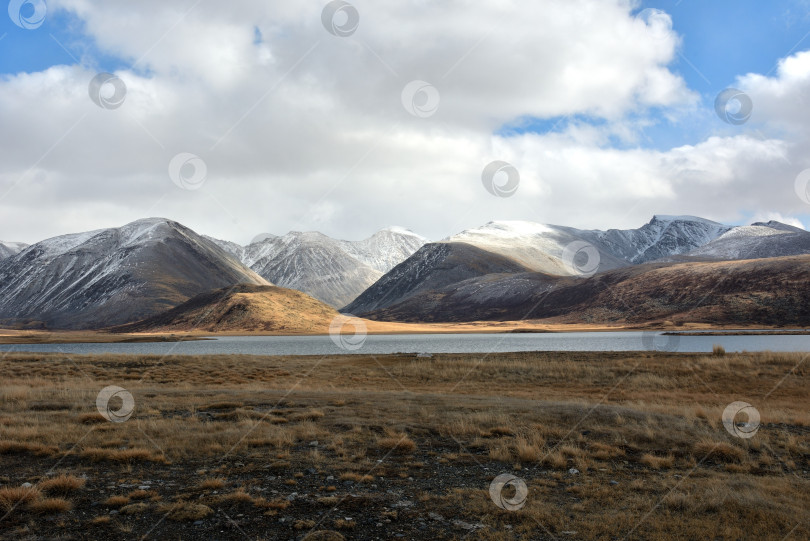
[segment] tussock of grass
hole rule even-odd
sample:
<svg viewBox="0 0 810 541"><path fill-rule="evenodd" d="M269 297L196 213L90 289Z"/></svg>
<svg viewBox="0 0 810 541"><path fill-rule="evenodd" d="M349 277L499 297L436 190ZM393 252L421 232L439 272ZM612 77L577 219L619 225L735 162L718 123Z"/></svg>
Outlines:
<svg viewBox="0 0 810 541"><path fill-rule="evenodd" d="M130 499L126 496L116 495L108 498L102 503L102 505L113 508L118 508L126 505L130 503Z"/></svg>
<svg viewBox="0 0 810 541"><path fill-rule="evenodd" d="M641 463L655 470L666 469L672 468L674 464L674 457L671 455L663 457L647 453L641 456L640 463Z"/></svg>
<svg viewBox="0 0 810 541"><path fill-rule="evenodd" d="M300 519L295 522L293 526L295 530L308 530L315 527L316 523L314 520L304 519Z"/></svg>
<svg viewBox="0 0 810 541"><path fill-rule="evenodd" d="M703 440L694 445L694 453L698 460L702 458L717 460L724 462L741 462L746 458L747 454L745 450L723 441Z"/></svg>
<svg viewBox="0 0 810 541"><path fill-rule="evenodd" d="M343 481L363 482L364 483L373 481L374 477L368 474L364 475L353 472L347 472L340 475L339 479Z"/></svg>
<svg viewBox="0 0 810 541"><path fill-rule="evenodd" d="M71 502L61 498L45 498L36 500L28 504L28 509L37 514L56 514L70 511L73 507Z"/></svg>
<svg viewBox="0 0 810 541"><path fill-rule="evenodd" d="M197 486L198 489L203 490L218 490L222 488L226 485L226 479L222 478L208 478L201 481Z"/></svg>
<svg viewBox="0 0 810 541"><path fill-rule="evenodd" d="M164 461L163 457L159 456L148 450L144 449L111 449L92 447L84 449L80 452L80 456L89 459L94 462L104 461L121 462L147 461L158 462Z"/></svg>
<svg viewBox="0 0 810 541"><path fill-rule="evenodd" d="M41 494L38 488L34 487L2 487L0 490L0 509L7 512L22 505L30 504L40 498Z"/></svg>
<svg viewBox="0 0 810 541"><path fill-rule="evenodd" d="M409 454L414 452L417 446L414 441L405 435L392 435L394 436L385 437L378 439L377 444L381 449L402 454Z"/></svg>
<svg viewBox="0 0 810 541"><path fill-rule="evenodd" d="M213 514L214 510L204 504L200 504L189 502L180 502L173 504L160 507L161 512L166 513L167 518L176 521L191 521L200 520Z"/></svg>
<svg viewBox="0 0 810 541"><path fill-rule="evenodd" d="M276 499L268 501L258 501L254 504L258 507L275 510L282 510L287 509L290 505L290 501L283 499Z"/></svg>
<svg viewBox="0 0 810 541"><path fill-rule="evenodd" d="M123 515L140 515L145 513L152 508L150 504L143 502L139 502L126 505L120 508L119 512Z"/></svg>
<svg viewBox="0 0 810 541"><path fill-rule="evenodd" d="M220 495L217 499L217 501L224 502L253 502L253 497L242 489L240 489L233 492L226 494Z"/></svg>
<svg viewBox="0 0 810 541"><path fill-rule="evenodd" d="M66 474L62 474L60 475L43 481L38 484L38 488L44 493L48 494L67 495L83 487L85 483L85 479Z"/></svg>

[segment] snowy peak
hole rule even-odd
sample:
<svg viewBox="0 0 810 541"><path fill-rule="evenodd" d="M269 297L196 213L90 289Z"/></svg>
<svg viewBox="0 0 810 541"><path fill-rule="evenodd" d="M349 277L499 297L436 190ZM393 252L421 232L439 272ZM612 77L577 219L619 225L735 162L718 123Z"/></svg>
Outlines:
<svg viewBox="0 0 810 541"><path fill-rule="evenodd" d="M368 238L360 241L341 241L340 244L343 250L364 264L382 273L387 272L407 258L428 242L425 238L405 229L392 227L380 231Z"/></svg>
<svg viewBox="0 0 810 541"><path fill-rule="evenodd" d="M758 222L748 226L734 227L718 238L689 252L688 257L729 260L752 259L810 254L810 232L779 222L771 221L766 223Z"/></svg>
<svg viewBox="0 0 810 541"><path fill-rule="evenodd" d="M163 219L155 218L133 222L121 227L55 237L32 245L16 256L0 263L0 322L29 322L57 328L95 328L133 321L172 307L203 291L243 283L267 285L266 281L214 244L178 223Z"/></svg>
<svg viewBox="0 0 810 541"><path fill-rule="evenodd" d="M14 242L8 242L0 241L0 260L8 258L17 254L26 248L28 245L24 243Z"/></svg>
<svg viewBox="0 0 810 541"><path fill-rule="evenodd" d="M773 220L766 222L757 222L752 224L752 226L760 226L782 231L802 233L807 231L804 229Z"/></svg>
<svg viewBox="0 0 810 541"><path fill-rule="evenodd" d="M706 219L690 216L655 215L651 221L640 228L627 230L592 231L583 235L602 243L609 252L631 264L638 264L686 253L710 242L731 229L731 227Z"/></svg>
<svg viewBox="0 0 810 541"><path fill-rule="evenodd" d="M262 276L279 286L297 289L335 307L340 307L349 303L390 269L403 261L426 243L426 239L402 228L386 228L361 241L349 241L334 239L319 232L308 232L292 231L283 236L271 238L246 246L242 261Z"/></svg>
<svg viewBox="0 0 810 541"><path fill-rule="evenodd" d="M688 222L701 223L712 226L722 226L724 225L714 221L699 217L687 215L654 215L649 224L659 223Z"/></svg>

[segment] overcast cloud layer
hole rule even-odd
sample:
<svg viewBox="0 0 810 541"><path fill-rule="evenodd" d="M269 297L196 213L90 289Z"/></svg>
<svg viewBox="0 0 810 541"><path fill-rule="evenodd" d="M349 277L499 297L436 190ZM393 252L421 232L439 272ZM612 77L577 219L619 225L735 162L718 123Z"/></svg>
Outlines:
<svg viewBox="0 0 810 541"><path fill-rule="evenodd" d="M323 1L277 2L246 0L235 2L54 0L48 3L49 16L66 11L76 17L84 38L63 45L78 61L0 79L0 240L32 242L62 233L116 226L147 216L167 216L204 233L244 243L261 233L316 229L335 237L359 239L389 225L401 225L435 240L496 219L519 219L589 228L638 227L655 214L694 214L728 223L774 218L798 225L810 208L794 191L795 176L810 166L809 139L810 52L789 53L771 75L743 74L733 84L750 96L755 108L751 119L740 127L723 123L701 97L669 68L680 48L680 36L668 30L666 17L639 17L637 4L628 0L384 2L353 1L361 18L356 32L344 38L330 34L322 23ZM99 71L93 49L123 60L130 67L114 72L128 88L123 105L115 109L100 108L88 97L88 84ZM662 121L701 127L705 137L690 146L661 150L640 136L644 127ZM481 170L494 159L509 162L520 172L521 183L513 197L495 197L482 186ZM168 175L171 159L184 151L199 156L208 171L204 184L197 190L181 190ZM405 101L426 117L410 114L401 95L411 81L428 81L436 90ZM526 119L563 119L558 128L542 134L518 129ZM1 54L15 54L8 38L0 42Z"/></svg>

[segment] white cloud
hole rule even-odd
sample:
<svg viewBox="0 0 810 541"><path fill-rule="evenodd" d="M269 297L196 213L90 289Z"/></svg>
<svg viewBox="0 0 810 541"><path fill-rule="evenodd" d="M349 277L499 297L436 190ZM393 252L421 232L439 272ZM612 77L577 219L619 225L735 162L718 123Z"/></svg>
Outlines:
<svg viewBox="0 0 810 541"><path fill-rule="evenodd" d="M634 14L631 0L508 1L354 2L362 16L358 31L348 39L332 36L321 26L321 2L272 2L245 0L233 3L62 0L48 5L75 13L99 47L136 65L116 73L128 84L127 100L119 110L103 110L88 100L87 87L96 70L86 66L61 66L0 80L0 112L5 126L0 140L0 239L31 241L68 231L111 226L149 215L172 217L199 231L246 242L259 232L313 229L355 239L394 223L438 239L493 219L525 219L588 227L637 226L655 213L692 213L729 221L756 211L801 212L798 202L772 186L781 181L792 190L794 144L807 130L787 104L806 90L810 63L799 55L785 62L774 80L751 75L740 82L755 97L758 126L774 127L763 135L743 131L667 151L613 149L610 137L634 142L651 106L678 115L696 108L697 96L667 67L680 43L677 34L655 35ZM599 120L598 128L577 120L563 133L505 138L491 135L501 126L523 117L554 118L567 115ZM510 160L521 170L522 184L514 198L496 199L481 187L481 168L494 159ZM208 165L209 178L201 190L184 193L167 178L168 161L179 152L197 153ZM399 101L402 88L414 78L432 82L442 95L438 113L425 120L408 115Z"/></svg>

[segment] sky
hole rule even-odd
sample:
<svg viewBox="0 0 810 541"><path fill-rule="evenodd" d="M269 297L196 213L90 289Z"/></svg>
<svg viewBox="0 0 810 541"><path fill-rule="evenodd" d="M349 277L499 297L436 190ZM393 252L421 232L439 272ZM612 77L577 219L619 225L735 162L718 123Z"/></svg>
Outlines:
<svg viewBox="0 0 810 541"><path fill-rule="evenodd" d="M12 0L0 23L0 240L31 243L60 234L119 226L141 218L160 216L176 220L199 232L244 244L263 233L317 230L334 237L358 240L388 226L402 226L435 240L496 220L522 220L598 229L640 227L656 214L695 215L733 225L774 219L802 227L810 226L810 151L810 0L711 0L544 0L342 1L195 0L119 2L84 0Z"/></svg>

